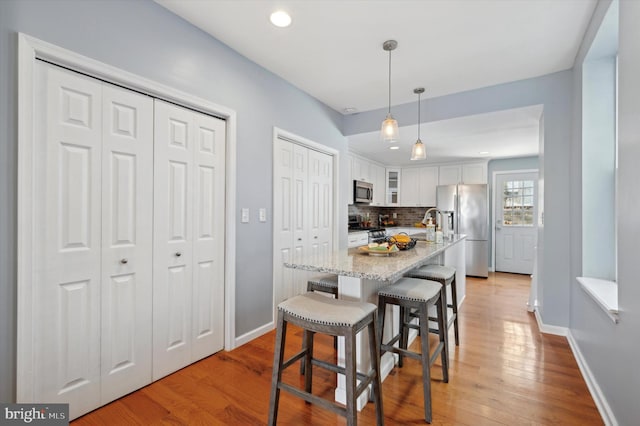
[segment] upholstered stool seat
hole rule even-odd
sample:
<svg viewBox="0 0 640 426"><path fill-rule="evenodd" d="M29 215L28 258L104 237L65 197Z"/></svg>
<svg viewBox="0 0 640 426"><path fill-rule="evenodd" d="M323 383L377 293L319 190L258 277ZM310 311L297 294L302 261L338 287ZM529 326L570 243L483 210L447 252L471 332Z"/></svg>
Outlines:
<svg viewBox="0 0 640 426"><path fill-rule="evenodd" d="M338 275L332 274L323 274L325 275L315 276L309 279L307 283L307 291L318 291L333 294L337 299L338 291Z"/></svg>
<svg viewBox="0 0 640 426"><path fill-rule="evenodd" d="M407 272L404 276L440 282L443 287L443 295L447 308L451 308L451 313L446 310L445 315L448 330L453 323L454 328L455 344L459 346L458 311L458 306L456 280L456 271L453 267L438 265L426 265ZM446 292L446 286L451 285L451 301L449 301Z"/></svg>
<svg viewBox="0 0 640 426"><path fill-rule="evenodd" d="M276 425L280 390L284 390L296 396L346 417L348 425L355 425L357 417L357 398L371 383L373 390L373 400L375 404L377 425L383 425L380 370L379 366L380 360L377 326L377 307L369 303L340 300L313 293L307 293L286 300L279 304L269 414L269 425ZM346 379L346 407L312 394L313 365L344 375ZM345 338L345 366L343 367L313 358L313 335L318 332L334 336L341 336ZM371 369L367 372L358 372L356 368L356 334L366 328L368 328ZM286 337L286 329L288 322L304 329L303 349L284 362L284 353ZM282 371L300 359L304 360L306 373L304 390L282 382ZM356 379L362 381L358 385Z"/></svg>
<svg viewBox="0 0 640 426"><path fill-rule="evenodd" d="M425 420L430 423L432 419L431 396L431 379L430 368L440 354L442 369L443 381L448 383L448 363L447 348L445 342L444 312L445 308L442 299L442 286L438 282L405 277L390 285L378 290L378 327L380 331L381 353L392 352L399 354L398 366L402 368L404 356L420 360L423 373L423 391ZM387 305L397 305L400 309L400 322L399 333L387 341L384 340L383 331L384 318ZM440 339L431 355L429 346L428 313L429 307L436 305L439 334ZM407 349L409 328L417 328L420 332L420 341L421 353L416 353ZM413 310L419 321L418 325L412 323L409 313ZM398 347L394 346L398 342Z"/></svg>

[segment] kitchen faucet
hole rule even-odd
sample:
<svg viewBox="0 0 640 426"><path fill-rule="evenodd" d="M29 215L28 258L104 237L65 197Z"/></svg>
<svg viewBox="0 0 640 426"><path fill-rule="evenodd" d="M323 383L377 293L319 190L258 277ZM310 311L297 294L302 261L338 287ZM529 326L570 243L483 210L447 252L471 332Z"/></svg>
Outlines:
<svg viewBox="0 0 640 426"><path fill-rule="evenodd" d="M443 224L444 216L442 212L438 209L434 207L428 209L425 213L424 217L421 222L426 225L431 212L434 211L438 214L440 215L440 225L442 228ZM437 215L436 217L436 228L438 223L437 219Z"/></svg>

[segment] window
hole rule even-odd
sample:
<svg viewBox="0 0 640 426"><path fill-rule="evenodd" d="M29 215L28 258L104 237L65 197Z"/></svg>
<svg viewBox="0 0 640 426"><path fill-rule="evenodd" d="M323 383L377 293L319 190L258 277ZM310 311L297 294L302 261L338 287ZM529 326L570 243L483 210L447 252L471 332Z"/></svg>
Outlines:
<svg viewBox="0 0 640 426"><path fill-rule="evenodd" d="M530 180L515 180L505 182L502 193L503 201L503 226L534 226L534 181Z"/></svg>

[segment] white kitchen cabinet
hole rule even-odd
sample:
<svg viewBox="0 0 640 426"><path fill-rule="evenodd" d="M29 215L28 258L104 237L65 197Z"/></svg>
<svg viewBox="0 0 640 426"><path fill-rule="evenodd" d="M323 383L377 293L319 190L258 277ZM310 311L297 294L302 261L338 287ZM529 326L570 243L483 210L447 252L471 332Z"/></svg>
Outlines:
<svg viewBox="0 0 640 426"><path fill-rule="evenodd" d="M348 236L348 248L353 248L368 244L368 231L349 232Z"/></svg>
<svg viewBox="0 0 640 426"><path fill-rule="evenodd" d="M448 165L444 166L439 166L439 185L451 185L460 183L462 175L461 166L459 165Z"/></svg>
<svg viewBox="0 0 640 426"><path fill-rule="evenodd" d="M462 172L461 183L470 184L487 184L487 162L482 163L464 164L462 166Z"/></svg>
<svg viewBox="0 0 640 426"><path fill-rule="evenodd" d="M388 168L386 171L386 180L385 184L386 192L386 206L397 206L400 204L401 170L399 169L392 169Z"/></svg>
<svg viewBox="0 0 640 426"><path fill-rule="evenodd" d="M403 168L401 174L400 205L406 207L412 207L416 206L425 207L435 206L436 198L436 189L438 182L438 167L415 167L413 168Z"/></svg>
<svg viewBox="0 0 640 426"><path fill-rule="evenodd" d="M356 156L352 156L352 167L351 174L352 180L358 180L366 182L372 183L373 181L370 169L371 162L365 159Z"/></svg>
<svg viewBox="0 0 640 426"><path fill-rule="evenodd" d="M377 164L371 163L369 168L371 175L373 186L373 201L371 205L376 206L385 206L386 182L386 172L385 168Z"/></svg>
<svg viewBox="0 0 640 426"><path fill-rule="evenodd" d="M487 162L480 162L478 163L455 164L440 166L439 169L439 185L446 185L462 183L469 184L487 184Z"/></svg>

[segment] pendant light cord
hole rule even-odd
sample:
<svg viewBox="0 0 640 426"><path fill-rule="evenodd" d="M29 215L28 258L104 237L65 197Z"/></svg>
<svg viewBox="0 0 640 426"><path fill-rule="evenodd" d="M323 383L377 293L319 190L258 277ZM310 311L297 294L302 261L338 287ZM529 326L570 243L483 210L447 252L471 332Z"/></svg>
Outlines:
<svg viewBox="0 0 640 426"><path fill-rule="evenodd" d="M389 79L388 84L389 88L388 99L389 99L388 106L388 114L390 114L391 100L391 50L389 50Z"/></svg>
<svg viewBox="0 0 640 426"><path fill-rule="evenodd" d="M420 120L421 116L420 112L421 104L420 100L421 98L421 93L418 93L419 100L418 103L418 140L420 140Z"/></svg>

